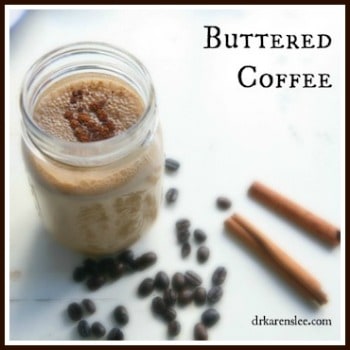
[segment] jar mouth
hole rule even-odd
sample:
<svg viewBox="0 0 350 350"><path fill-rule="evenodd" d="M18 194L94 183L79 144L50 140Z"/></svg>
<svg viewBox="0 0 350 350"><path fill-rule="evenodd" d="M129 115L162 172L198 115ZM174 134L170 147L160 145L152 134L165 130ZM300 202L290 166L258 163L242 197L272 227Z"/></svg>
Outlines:
<svg viewBox="0 0 350 350"><path fill-rule="evenodd" d="M31 67L26 74L23 81L20 97L20 106L22 114L22 125L24 140L44 153L51 158L67 164L80 166L103 165L124 157L132 151L147 145L152 138L157 125L157 120L155 116L156 102L154 87L150 76L146 68L136 57L124 50L106 43L86 41L65 45L51 51L37 60ZM64 77L86 72L91 73L100 73L118 77L134 88L144 102L144 110L138 120L126 130L106 139L89 142L69 141L47 133L33 120L33 109L41 93L51 85Z"/></svg>

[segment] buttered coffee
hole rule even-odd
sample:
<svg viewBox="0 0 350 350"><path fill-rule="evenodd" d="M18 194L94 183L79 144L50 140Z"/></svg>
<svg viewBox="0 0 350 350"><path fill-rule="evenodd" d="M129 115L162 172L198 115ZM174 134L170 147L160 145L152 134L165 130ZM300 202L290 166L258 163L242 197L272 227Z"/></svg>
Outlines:
<svg viewBox="0 0 350 350"><path fill-rule="evenodd" d="M47 231L63 244L77 251L90 255L110 254L123 249L135 242L150 226L156 218L161 198L161 182L163 170L163 157L160 127L156 125L155 130L143 131L145 137L142 143L132 147L127 146L127 138L139 128L147 111L147 102L135 88L126 81L114 75L98 72L80 72L62 78L45 88L36 99L32 112L32 121L40 132L52 139L57 140L57 144L81 144L96 147L96 154L102 154L107 143L116 141L115 147L128 147L128 151L114 159L94 165L77 165L70 162L65 163L63 158L55 159L55 150L52 157L40 151L40 144L32 144L29 136L23 144L23 154L30 176L30 182L41 218ZM82 148L82 158L84 158L84 148Z"/></svg>

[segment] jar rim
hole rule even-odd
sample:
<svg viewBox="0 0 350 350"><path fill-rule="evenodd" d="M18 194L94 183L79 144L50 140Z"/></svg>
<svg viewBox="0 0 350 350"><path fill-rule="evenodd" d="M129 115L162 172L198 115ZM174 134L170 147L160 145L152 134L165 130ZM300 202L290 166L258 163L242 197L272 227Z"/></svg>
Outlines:
<svg viewBox="0 0 350 350"><path fill-rule="evenodd" d="M20 96L20 107L22 114L22 126L25 141L31 143L50 157L56 160L72 165L86 166L97 165L102 165L114 160L121 158L130 152L131 147L143 146L148 143L156 128L157 120L151 117L155 115L156 104L155 99L155 92L152 80L148 71L141 61L133 55L125 50L113 45L104 42L90 41L81 41L60 46L43 55L33 63L25 75L22 84ZM83 143L76 141L68 141L46 132L35 123L29 111L29 106L28 99L33 98L29 93L29 89L35 82L37 78L55 62L66 57L82 55L83 54L98 55L102 58L104 57L130 65L140 76L147 92L144 109L142 114L134 124L124 131L106 139ZM71 71L72 67L63 66L62 69L67 69Z"/></svg>

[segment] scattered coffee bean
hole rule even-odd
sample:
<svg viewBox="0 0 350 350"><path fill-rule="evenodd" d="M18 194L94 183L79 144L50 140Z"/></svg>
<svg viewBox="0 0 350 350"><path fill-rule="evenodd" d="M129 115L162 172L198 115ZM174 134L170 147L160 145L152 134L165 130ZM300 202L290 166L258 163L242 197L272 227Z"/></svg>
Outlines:
<svg viewBox="0 0 350 350"><path fill-rule="evenodd" d="M162 315L166 309L167 308L164 301L160 296L157 296L152 299L151 307L154 313L159 314L157 315Z"/></svg>
<svg viewBox="0 0 350 350"><path fill-rule="evenodd" d="M182 273L178 272L177 272L173 275L172 280L172 286L174 290L178 291L184 288L185 287L186 281L185 277Z"/></svg>
<svg viewBox="0 0 350 350"><path fill-rule="evenodd" d="M124 263L116 261L115 264L115 275L111 277L111 278L115 279L120 277L128 270L128 266Z"/></svg>
<svg viewBox="0 0 350 350"><path fill-rule="evenodd" d="M165 163L165 167L167 171L174 172L178 170L180 166L180 164L177 160L170 158L166 158Z"/></svg>
<svg viewBox="0 0 350 350"><path fill-rule="evenodd" d="M117 260L122 263L131 270L135 270L136 268L135 260L133 251L128 249L124 251L118 255Z"/></svg>
<svg viewBox="0 0 350 350"><path fill-rule="evenodd" d="M178 294L177 301L179 305L183 306L187 305L192 302L193 298L193 294L192 290L188 289L182 289Z"/></svg>
<svg viewBox="0 0 350 350"><path fill-rule="evenodd" d="M67 309L68 315L72 321L77 321L81 319L83 314L83 310L80 304L74 302L70 304L69 304Z"/></svg>
<svg viewBox="0 0 350 350"><path fill-rule="evenodd" d="M195 287L199 286L202 282L202 279L199 274L194 271L190 270L188 270L187 272L186 270L184 277L185 275L186 284L190 286L191 287Z"/></svg>
<svg viewBox="0 0 350 350"><path fill-rule="evenodd" d="M173 203L177 200L179 192L178 189L174 188L170 188L166 193L165 196L165 198L168 204Z"/></svg>
<svg viewBox="0 0 350 350"><path fill-rule="evenodd" d="M77 326L77 328L78 332L81 337L86 338L90 336L91 332L90 326L89 325L87 321L83 319L84 320L80 320Z"/></svg>
<svg viewBox="0 0 350 350"><path fill-rule="evenodd" d="M104 273L108 272L108 269L111 264L114 264L114 259L111 257L103 257L105 258L100 258L100 259L96 261L98 270L100 273Z"/></svg>
<svg viewBox="0 0 350 350"><path fill-rule="evenodd" d="M189 229L189 228L191 224L190 220L186 218L181 219L177 220L175 224L177 231L185 229Z"/></svg>
<svg viewBox="0 0 350 350"><path fill-rule="evenodd" d="M208 303L213 304L219 301L221 298L223 294L223 291L221 286L214 286L208 291L207 296Z"/></svg>
<svg viewBox="0 0 350 350"><path fill-rule="evenodd" d="M123 270L121 267L120 263L115 261L115 259L111 258L102 258L98 263L98 267L101 274L103 274L112 279L115 279L121 276L123 272Z"/></svg>
<svg viewBox="0 0 350 350"><path fill-rule="evenodd" d="M154 280L151 278L145 278L140 284L138 288L138 295L144 297L150 295L154 289Z"/></svg>
<svg viewBox="0 0 350 350"><path fill-rule="evenodd" d="M164 320L168 322L172 321L176 319L177 314L175 309L171 307L166 307L162 314L161 314Z"/></svg>
<svg viewBox="0 0 350 350"><path fill-rule="evenodd" d="M181 230L176 233L178 243L184 243L188 241L190 237L190 231L187 229L183 229L185 230Z"/></svg>
<svg viewBox="0 0 350 350"><path fill-rule="evenodd" d="M128 263L130 261L134 259L134 252L132 250L128 249L127 249L118 254L117 259L122 262Z"/></svg>
<svg viewBox="0 0 350 350"><path fill-rule="evenodd" d="M87 286L89 290L94 291L98 289L104 285L106 281L105 277L102 275L94 275L90 277L89 277L86 283Z"/></svg>
<svg viewBox="0 0 350 350"><path fill-rule="evenodd" d="M115 265L114 262L115 262L113 258L109 257L107 258L103 258L97 261L97 266L99 273L104 274L108 274L111 267Z"/></svg>
<svg viewBox="0 0 350 350"><path fill-rule="evenodd" d="M189 242L184 242L182 245L181 250L181 254L182 258L185 258L189 256L191 252L191 244L190 246Z"/></svg>
<svg viewBox="0 0 350 350"><path fill-rule="evenodd" d="M91 325L91 330L92 336L93 334L96 338L100 338L103 337L106 333L106 329L103 325L103 324L97 321Z"/></svg>
<svg viewBox="0 0 350 350"><path fill-rule="evenodd" d="M172 289L166 289L163 294L163 299L166 306L171 306L175 305L177 298L177 293Z"/></svg>
<svg viewBox="0 0 350 350"><path fill-rule="evenodd" d="M220 318L220 314L219 313L216 309L212 308L209 308L202 313L201 318L202 323L207 327L210 327L217 323Z"/></svg>
<svg viewBox="0 0 350 350"><path fill-rule="evenodd" d="M164 290L168 288L170 283L170 281L168 275L163 271L159 271L156 275L154 281L154 287L160 290Z"/></svg>
<svg viewBox="0 0 350 350"><path fill-rule="evenodd" d="M113 328L109 331L107 336L107 340L124 340L124 335L120 328L114 327L116 328Z"/></svg>
<svg viewBox="0 0 350 350"><path fill-rule="evenodd" d="M197 323L194 328L194 340L208 340L208 334L207 329L203 323Z"/></svg>
<svg viewBox="0 0 350 350"><path fill-rule="evenodd" d="M128 323L129 321L129 315L127 310L125 306L121 305L118 305L114 310L113 314L115 321L121 325L124 325Z"/></svg>
<svg viewBox="0 0 350 350"><path fill-rule="evenodd" d="M232 203L230 199L226 197L222 196L221 196L217 198L216 203L218 208L224 210L229 209L231 207Z"/></svg>
<svg viewBox="0 0 350 350"><path fill-rule="evenodd" d="M138 269L136 265L136 259L134 260L128 264L126 263L121 263L123 262L119 263L122 264L123 268L123 273L132 273L138 270Z"/></svg>
<svg viewBox="0 0 350 350"><path fill-rule="evenodd" d="M226 268L222 266L218 266L220 267L217 267L212 276L212 283L215 285L219 285L223 284L226 278L227 272Z"/></svg>
<svg viewBox="0 0 350 350"><path fill-rule="evenodd" d="M193 233L194 237L194 239L198 244L199 242L199 244L204 242L207 238L207 236L205 232L201 229L195 229Z"/></svg>
<svg viewBox="0 0 350 350"><path fill-rule="evenodd" d="M167 327L168 331L168 335L171 337L177 336L180 332L181 331L181 327L180 323L177 320L173 320L169 322Z"/></svg>
<svg viewBox="0 0 350 350"><path fill-rule="evenodd" d="M90 314L91 314L95 313L96 309L96 306L94 302L90 299L86 299L88 298L82 300L82 304L86 311Z"/></svg>
<svg viewBox="0 0 350 350"><path fill-rule="evenodd" d="M85 268L82 266L80 266L76 268L75 269L73 272L73 280L77 282L82 282L87 277L87 273Z"/></svg>
<svg viewBox="0 0 350 350"><path fill-rule="evenodd" d="M207 261L209 257L210 253L209 248L206 246L200 246L197 250L197 258L198 262L203 263Z"/></svg>
<svg viewBox="0 0 350 350"><path fill-rule="evenodd" d="M89 258L88 258L84 260L83 265L87 274L92 275L98 274L98 265L96 260Z"/></svg>
<svg viewBox="0 0 350 350"><path fill-rule="evenodd" d="M143 270L149 267L154 264L157 260L157 255L153 252L150 251L150 252L145 253L138 257L135 261L135 265L138 270Z"/></svg>
<svg viewBox="0 0 350 350"><path fill-rule="evenodd" d="M206 302L207 294L206 290L204 287L200 286L196 288L195 289L193 293L193 299L196 305L202 305Z"/></svg>

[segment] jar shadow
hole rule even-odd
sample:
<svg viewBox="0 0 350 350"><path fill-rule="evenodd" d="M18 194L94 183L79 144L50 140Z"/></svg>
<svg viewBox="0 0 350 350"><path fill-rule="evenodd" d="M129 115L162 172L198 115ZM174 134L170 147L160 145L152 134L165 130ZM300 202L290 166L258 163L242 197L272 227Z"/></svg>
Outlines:
<svg viewBox="0 0 350 350"><path fill-rule="evenodd" d="M81 261L82 256L67 249L62 246L57 242L46 232L42 226L39 225L33 230L37 231L33 235L33 240L30 247L26 251L26 256L22 257L23 264L20 278L15 281L10 281L12 290L11 297L35 300L50 299L59 299L63 297L67 297L74 292L74 282L71 277L73 268ZM15 288L15 283L18 286Z"/></svg>
<svg viewBox="0 0 350 350"><path fill-rule="evenodd" d="M38 329L38 324L43 324L43 319L50 324L55 324L59 318L57 314L57 320L51 319L61 306L62 302L66 304L68 300L73 300L81 293L81 289L76 286L71 276L74 268L81 261L82 256L67 249L62 246L57 242L46 232L42 226L38 224L30 234L33 238L23 254L19 248L18 252L24 255L17 260L21 262L21 265L16 266L16 273L15 278L12 278L11 273L9 278L10 294L9 304L11 333L14 337L30 337L26 340L38 340L42 339L42 334L25 331L21 333L20 328L24 325L32 324L33 329ZM63 316L63 322L68 325L72 322ZM15 246L11 248L12 254L16 254ZM41 326L39 328L45 332L45 327ZM41 312L32 312L36 310ZM10 265L10 269L14 267Z"/></svg>

